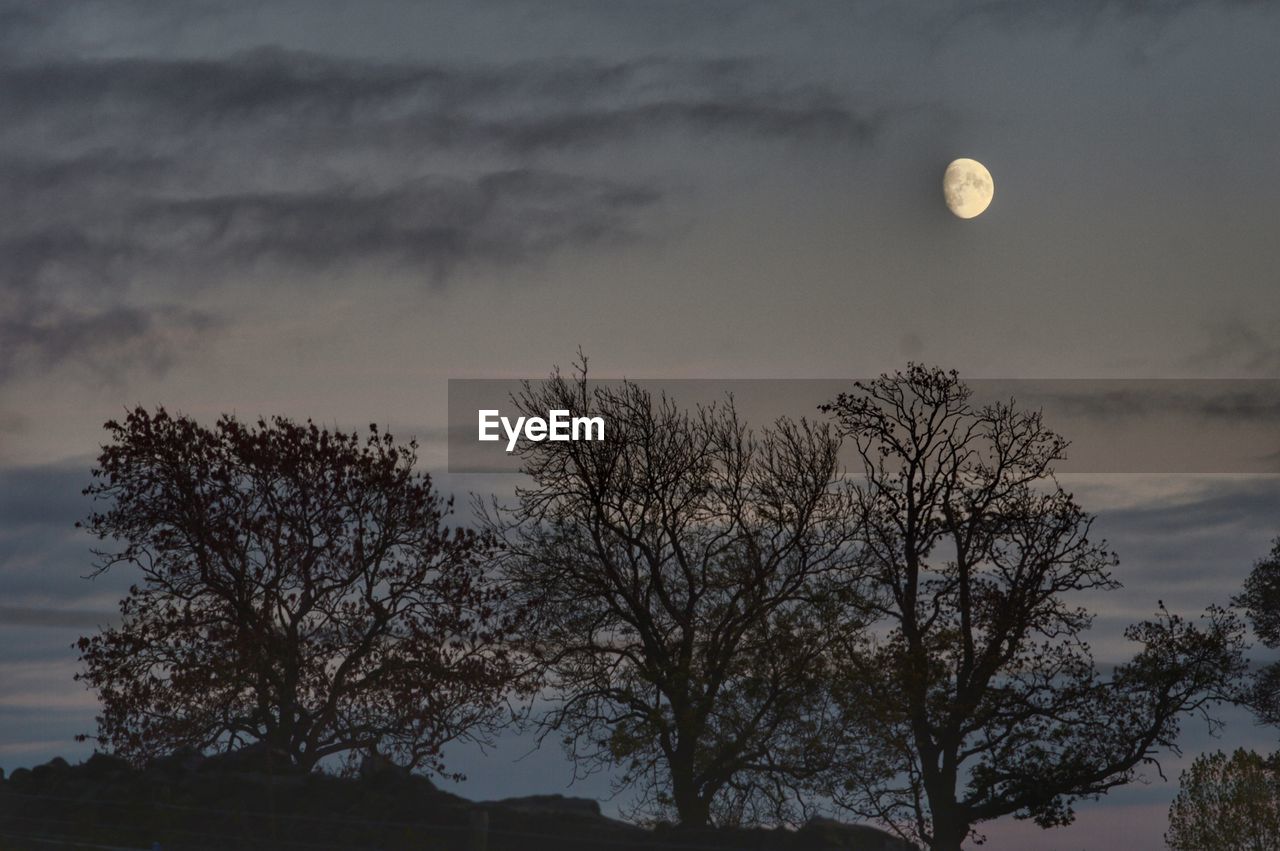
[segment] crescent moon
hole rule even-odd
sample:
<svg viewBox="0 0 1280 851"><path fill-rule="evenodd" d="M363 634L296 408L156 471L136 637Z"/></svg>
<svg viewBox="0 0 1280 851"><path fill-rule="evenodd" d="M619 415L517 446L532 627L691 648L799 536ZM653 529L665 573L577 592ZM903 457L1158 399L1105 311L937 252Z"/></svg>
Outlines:
<svg viewBox="0 0 1280 851"><path fill-rule="evenodd" d="M948 165L943 177L943 188L946 205L953 214L962 219L970 219L976 217L988 208L994 195L994 182L989 170L978 161L967 158L957 158Z"/></svg>

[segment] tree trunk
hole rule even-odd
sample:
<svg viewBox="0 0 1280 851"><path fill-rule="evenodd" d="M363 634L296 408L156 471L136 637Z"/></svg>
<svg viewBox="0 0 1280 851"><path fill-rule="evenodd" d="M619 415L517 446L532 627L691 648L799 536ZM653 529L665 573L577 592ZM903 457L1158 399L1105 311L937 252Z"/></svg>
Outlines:
<svg viewBox="0 0 1280 851"><path fill-rule="evenodd" d="M677 812L680 827L698 828L707 826L710 822L710 796L703 796L693 778L694 772L691 759L677 759L671 765L673 801Z"/></svg>
<svg viewBox="0 0 1280 851"><path fill-rule="evenodd" d="M697 726L683 707L688 703L682 703L682 707L676 709L676 746L669 759L669 769L671 773L673 799L680 827L699 828L708 826L710 822L710 802L713 794L705 792L697 781L696 756L698 748Z"/></svg>
<svg viewBox="0 0 1280 851"><path fill-rule="evenodd" d="M680 827L699 828L708 826L710 822L710 802L697 794L695 789L691 794L675 794L675 801Z"/></svg>
<svg viewBox="0 0 1280 851"><path fill-rule="evenodd" d="M967 838L969 831L969 825L956 813L947 808L943 808L941 812L934 810L932 820L933 838L929 845L930 851L961 851L963 842Z"/></svg>

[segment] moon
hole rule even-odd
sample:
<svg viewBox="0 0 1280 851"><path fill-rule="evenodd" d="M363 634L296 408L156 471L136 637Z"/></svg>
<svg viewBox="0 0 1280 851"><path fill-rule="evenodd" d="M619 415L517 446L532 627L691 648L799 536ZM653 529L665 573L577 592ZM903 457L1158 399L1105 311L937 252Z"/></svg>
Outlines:
<svg viewBox="0 0 1280 851"><path fill-rule="evenodd" d="M943 188L946 205L953 214L962 219L971 219L985 211L990 204L994 193L994 181L988 169L976 160L967 158L957 158L949 164L943 176Z"/></svg>

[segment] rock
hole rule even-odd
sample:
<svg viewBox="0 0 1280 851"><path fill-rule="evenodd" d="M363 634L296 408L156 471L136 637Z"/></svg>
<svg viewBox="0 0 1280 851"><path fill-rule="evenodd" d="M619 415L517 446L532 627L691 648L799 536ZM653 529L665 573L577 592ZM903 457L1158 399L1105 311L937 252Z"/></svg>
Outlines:
<svg viewBox="0 0 1280 851"><path fill-rule="evenodd" d="M501 807L506 809L529 813L547 813L601 817L600 805L596 800L576 797L568 797L558 794L536 795L503 799L484 803L485 806Z"/></svg>
<svg viewBox="0 0 1280 851"><path fill-rule="evenodd" d="M88 760L82 764L82 769L85 775L91 779L97 780L127 773L132 770L130 765L127 761L120 757L95 751Z"/></svg>
<svg viewBox="0 0 1280 851"><path fill-rule="evenodd" d="M288 753L278 748L272 749L264 742L257 742L250 745L231 751L213 755L203 759L195 769L203 772L214 771L246 772L266 775L289 774L302 772Z"/></svg>
<svg viewBox="0 0 1280 851"><path fill-rule="evenodd" d="M408 769L397 764L384 755L374 752L363 756L357 773L362 780L385 782L389 780L409 779L411 773Z"/></svg>
<svg viewBox="0 0 1280 851"><path fill-rule="evenodd" d="M31 770L32 777L39 781L43 781L53 775L62 773L69 770L70 766L65 759L59 757L56 757L43 764L35 766Z"/></svg>
<svg viewBox="0 0 1280 851"><path fill-rule="evenodd" d="M201 752L194 748L184 747L176 750L165 756L151 760L145 767L148 772L160 773L173 778L198 769L206 758Z"/></svg>
<svg viewBox="0 0 1280 851"><path fill-rule="evenodd" d="M847 849L847 851L918 851L918 847L890 833L867 825L847 824L833 819L817 817L805 824L798 833L801 837L808 836L821 842L823 848L838 849Z"/></svg>

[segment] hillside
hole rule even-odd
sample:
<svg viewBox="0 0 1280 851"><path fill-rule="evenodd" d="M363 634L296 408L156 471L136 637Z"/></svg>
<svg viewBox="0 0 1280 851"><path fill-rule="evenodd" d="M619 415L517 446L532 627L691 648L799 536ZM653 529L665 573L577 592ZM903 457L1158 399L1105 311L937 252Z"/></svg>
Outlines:
<svg viewBox="0 0 1280 851"><path fill-rule="evenodd" d="M7 849L96 848L198 851L217 849L348 849L470 851L546 851L600 849L623 851L704 848L731 851L905 851L912 847L877 829L818 820L799 830L710 830L694 832L643 828L603 816L596 801L552 795L476 803L438 789L426 779L386 766L367 766L359 779L273 770L249 760L176 755L137 771L118 759L97 754L76 767L59 758L0 780L0 845Z"/></svg>

